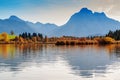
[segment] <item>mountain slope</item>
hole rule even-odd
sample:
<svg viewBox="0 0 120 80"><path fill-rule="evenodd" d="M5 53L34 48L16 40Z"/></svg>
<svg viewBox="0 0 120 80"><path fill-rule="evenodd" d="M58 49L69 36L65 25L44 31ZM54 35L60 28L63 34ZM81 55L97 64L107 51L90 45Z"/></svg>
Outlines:
<svg viewBox="0 0 120 80"><path fill-rule="evenodd" d="M48 31L49 32L57 27L57 25L46 23L48 24L43 24L38 22L34 24L34 23L26 21L25 21L21 19L16 16L13 15L8 18L9 19L0 20L0 34L2 32L6 32L10 33L11 30L15 32L15 34L17 34L25 32L31 32L29 33L34 32L36 32L41 33L47 35L48 35Z"/></svg>
<svg viewBox="0 0 120 80"><path fill-rule="evenodd" d="M90 10L86 9L88 8L84 8L79 11L81 12L76 13L72 16L71 17L69 21L64 25L55 30L50 34L53 36L64 36L62 35L71 36L84 37L84 36L99 35L97 34L101 35L106 34L109 30L113 30L120 29L120 22L114 20L109 18L104 14L106 13L101 12L103 13L94 12L94 13Z"/></svg>
<svg viewBox="0 0 120 80"><path fill-rule="evenodd" d="M27 25L25 21L22 20L15 16L12 16L8 19L0 20L0 34L2 32L6 32L10 33L11 30L13 30L16 34L24 32L33 32L32 28L31 28Z"/></svg>
<svg viewBox="0 0 120 80"><path fill-rule="evenodd" d="M26 23L35 31L43 34L48 35L48 33L52 31L57 28L57 25L48 23L47 24L43 24L39 22L35 23L29 22Z"/></svg>

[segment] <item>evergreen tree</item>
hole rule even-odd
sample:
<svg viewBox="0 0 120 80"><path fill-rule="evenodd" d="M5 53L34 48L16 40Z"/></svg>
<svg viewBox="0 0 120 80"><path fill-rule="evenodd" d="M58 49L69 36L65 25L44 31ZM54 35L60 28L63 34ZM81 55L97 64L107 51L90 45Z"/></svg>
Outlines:
<svg viewBox="0 0 120 80"><path fill-rule="evenodd" d="M32 37L37 37L37 34L35 33L33 33Z"/></svg>
<svg viewBox="0 0 120 80"><path fill-rule="evenodd" d="M12 29L10 33L12 35L14 35L14 31Z"/></svg>
<svg viewBox="0 0 120 80"><path fill-rule="evenodd" d="M109 33L105 36L110 37L116 40L120 40L120 30L115 30L117 31L109 31Z"/></svg>
<svg viewBox="0 0 120 80"><path fill-rule="evenodd" d="M28 33L28 38L31 39L32 37L30 33Z"/></svg>

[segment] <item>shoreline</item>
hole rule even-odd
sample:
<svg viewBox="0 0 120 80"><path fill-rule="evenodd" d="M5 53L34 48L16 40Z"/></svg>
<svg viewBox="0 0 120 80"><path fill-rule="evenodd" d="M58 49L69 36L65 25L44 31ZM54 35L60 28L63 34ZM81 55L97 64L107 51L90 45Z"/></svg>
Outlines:
<svg viewBox="0 0 120 80"><path fill-rule="evenodd" d="M100 44L98 45L111 44L120 44L120 39L119 41L115 41L110 43L101 43L94 41L85 41L73 42L65 41L67 42L63 41L60 41L56 42L58 41L54 42L18 42L12 41L8 42L0 41L0 44L49 44L62 45L93 45Z"/></svg>

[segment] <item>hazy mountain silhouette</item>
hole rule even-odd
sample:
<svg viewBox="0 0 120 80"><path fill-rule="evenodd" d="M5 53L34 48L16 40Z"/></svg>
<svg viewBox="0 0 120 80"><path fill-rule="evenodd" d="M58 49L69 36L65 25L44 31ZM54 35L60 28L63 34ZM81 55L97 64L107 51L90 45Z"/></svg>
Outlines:
<svg viewBox="0 0 120 80"><path fill-rule="evenodd" d="M53 36L64 36L62 35L71 36L76 36L80 37L94 35L101 35L106 34L109 30L113 30L120 29L120 22L117 21L107 17L104 12L101 13L97 12L93 12L90 10L86 8L82 8L79 12L74 14L75 15L72 15L68 22L64 25L60 27L59 28L54 30L51 34Z"/></svg>
<svg viewBox="0 0 120 80"><path fill-rule="evenodd" d="M15 32L15 34L18 34L24 32L35 32L42 33L46 35L48 35L46 34L57 27L56 25L47 23L48 24L44 24L37 22L38 23L34 23L26 21L25 21L21 19L16 16L13 15L11 16L7 19L2 20L4 19L0 19L0 34L2 32L6 32L10 33L11 30Z"/></svg>
<svg viewBox="0 0 120 80"><path fill-rule="evenodd" d="M14 15L13 15L9 17L9 20L20 21L21 22L25 22L23 20Z"/></svg>
<svg viewBox="0 0 120 80"><path fill-rule="evenodd" d="M46 24L45 24L38 22L37 23L27 22L27 23L34 31L47 35L49 35L47 34L57 28L57 25L48 23Z"/></svg>
<svg viewBox="0 0 120 80"><path fill-rule="evenodd" d="M6 32L10 33L11 30L13 30L16 34L24 32L35 32L31 29L33 28L28 27L30 26L26 24L26 22L19 18L15 16L10 16L10 18L2 20L0 20L0 32Z"/></svg>

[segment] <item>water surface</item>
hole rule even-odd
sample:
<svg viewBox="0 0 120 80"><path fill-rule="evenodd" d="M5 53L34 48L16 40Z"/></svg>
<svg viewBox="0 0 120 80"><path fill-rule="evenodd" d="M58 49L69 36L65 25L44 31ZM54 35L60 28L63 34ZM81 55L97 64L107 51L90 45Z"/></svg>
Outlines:
<svg viewBox="0 0 120 80"><path fill-rule="evenodd" d="M0 80L120 80L120 75L119 77L120 71L120 45L106 45L102 46L96 45L91 45L73 46L65 46L45 45L37 45L39 44L29 45L26 44L22 45L14 45L10 44L2 45L1 43L0 48Z"/></svg>

